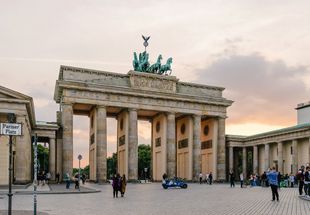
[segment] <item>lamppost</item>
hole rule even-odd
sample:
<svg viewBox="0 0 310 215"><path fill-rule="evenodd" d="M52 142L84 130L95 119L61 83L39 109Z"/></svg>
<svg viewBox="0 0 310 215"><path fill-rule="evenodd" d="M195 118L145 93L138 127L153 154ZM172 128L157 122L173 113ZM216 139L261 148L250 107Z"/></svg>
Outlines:
<svg viewBox="0 0 310 215"><path fill-rule="evenodd" d="M79 154L78 157L79 163L79 167L78 180L78 186L80 192L80 162L82 159L82 155Z"/></svg>
<svg viewBox="0 0 310 215"><path fill-rule="evenodd" d="M12 213L12 195L13 197L12 190L12 179L13 167L12 163L13 157L13 152L12 148L13 142L13 136L21 136L22 134L22 124L20 123L16 123L16 117L14 113L8 113L7 118L8 116L8 123L0 123L0 134L9 136L9 169L8 167L9 173L9 183L8 202L8 214L11 215Z"/></svg>

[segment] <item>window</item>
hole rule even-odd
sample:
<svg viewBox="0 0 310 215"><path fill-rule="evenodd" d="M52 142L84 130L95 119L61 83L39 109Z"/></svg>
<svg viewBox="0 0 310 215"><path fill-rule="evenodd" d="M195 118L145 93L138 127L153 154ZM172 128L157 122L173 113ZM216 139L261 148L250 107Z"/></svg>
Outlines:
<svg viewBox="0 0 310 215"><path fill-rule="evenodd" d="M293 155L293 147L292 146L290 147L291 151L291 155Z"/></svg>

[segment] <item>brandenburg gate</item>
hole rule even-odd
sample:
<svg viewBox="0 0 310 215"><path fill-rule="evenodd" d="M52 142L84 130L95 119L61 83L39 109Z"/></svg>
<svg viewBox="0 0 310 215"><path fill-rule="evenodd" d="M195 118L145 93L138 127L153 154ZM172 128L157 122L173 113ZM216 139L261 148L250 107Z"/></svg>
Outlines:
<svg viewBox="0 0 310 215"><path fill-rule="evenodd" d="M138 136L137 121L141 119L151 121L152 174L153 180L160 180L165 172L170 177L176 176L190 180L196 180L200 172L212 172L215 180L226 180L225 126L226 110L233 102L222 97L222 93L225 88L182 82L174 76L133 71L123 74L86 69L67 66L61 66L58 80L56 82L54 98L56 102L60 104L60 110L58 114L58 119L62 125L62 132L57 139L58 147L63 149L57 151L58 172L72 174L73 164L73 114L89 116L90 124L89 158L90 168L90 179L99 182L104 182L108 179L106 174L107 162L107 117L113 117L117 119L117 142L118 172L127 176L129 180L138 180Z"/></svg>

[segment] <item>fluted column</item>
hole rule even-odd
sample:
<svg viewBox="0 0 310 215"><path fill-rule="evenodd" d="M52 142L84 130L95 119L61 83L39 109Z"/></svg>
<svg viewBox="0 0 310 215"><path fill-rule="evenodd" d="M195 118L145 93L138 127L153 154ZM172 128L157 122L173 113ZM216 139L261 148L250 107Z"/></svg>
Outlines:
<svg viewBox="0 0 310 215"><path fill-rule="evenodd" d="M128 149L128 179L134 181L134 180L138 180L138 143L137 124L137 110L135 109L130 109L129 112L129 130Z"/></svg>
<svg viewBox="0 0 310 215"><path fill-rule="evenodd" d="M72 104L62 104L62 116L63 136L63 151L62 155L63 159L63 174L64 174L68 173L71 177L73 169L73 109Z"/></svg>
<svg viewBox="0 0 310 215"><path fill-rule="evenodd" d="M56 170L56 149L55 138L49 138L49 171L51 175L51 180L55 180Z"/></svg>
<svg viewBox="0 0 310 215"><path fill-rule="evenodd" d="M297 173L298 167L298 153L297 142L298 144L297 140L293 140L292 143L293 152L292 155L292 168L293 166L292 170L293 172L291 173L295 174Z"/></svg>
<svg viewBox="0 0 310 215"><path fill-rule="evenodd" d="M257 146L253 146L253 172L256 174L258 174L258 146L256 145Z"/></svg>
<svg viewBox="0 0 310 215"><path fill-rule="evenodd" d="M269 167L270 169L270 147L268 143L266 144L265 145L265 157L264 161L265 165L265 172Z"/></svg>
<svg viewBox="0 0 310 215"><path fill-rule="evenodd" d="M107 168L107 128L106 111L106 107L102 106L98 106L100 107L97 107L96 124L96 172L96 178L98 182L98 183L102 183L106 182L107 178L106 172Z"/></svg>
<svg viewBox="0 0 310 215"><path fill-rule="evenodd" d="M234 163L233 162L234 157L233 159L233 148L231 145L229 148L229 171L231 171L232 169L232 172L234 168L233 167Z"/></svg>
<svg viewBox="0 0 310 215"><path fill-rule="evenodd" d="M176 133L175 128L176 130L175 121L175 113L168 113L167 116L167 173L168 177L172 177L176 176L176 139L175 135Z"/></svg>
<svg viewBox="0 0 310 215"><path fill-rule="evenodd" d="M242 164L243 174L244 178L247 178L247 151L246 147L243 147L242 154L243 154L242 159Z"/></svg>
<svg viewBox="0 0 310 215"><path fill-rule="evenodd" d="M226 157L225 150L226 152L225 133L225 118L221 118L221 116L218 120L218 135L217 154L217 180L222 181L226 180Z"/></svg>
<svg viewBox="0 0 310 215"><path fill-rule="evenodd" d="M284 173L283 170L283 142L279 141L281 142L278 142L278 171L283 174Z"/></svg>
<svg viewBox="0 0 310 215"><path fill-rule="evenodd" d="M201 116L199 115L194 115L193 118L193 179L197 178L198 179L199 174L201 171Z"/></svg>

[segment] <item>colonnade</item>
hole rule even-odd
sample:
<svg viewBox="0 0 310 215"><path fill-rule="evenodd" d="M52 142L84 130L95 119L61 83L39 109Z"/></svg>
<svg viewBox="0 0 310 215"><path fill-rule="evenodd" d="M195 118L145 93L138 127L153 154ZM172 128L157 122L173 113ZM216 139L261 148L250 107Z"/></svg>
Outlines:
<svg viewBox="0 0 310 215"><path fill-rule="evenodd" d="M234 151L242 149L242 172L245 177L250 177L246 174L251 171L251 174L261 174L269 168L274 167L282 174L296 174L301 165L309 165L310 161L310 139L309 137L307 147L299 148L299 144L298 139L288 140L249 146L229 146L229 170L236 170L234 162ZM248 151L252 151L253 163L253 167L249 172L247 167L248 162ZM306 143L307 140L302 140Z"/></svg>
<svg viewBox="0 0 310 215"><path fill-rule="evenodd" d="M106 169L107 163L107 107L100 105L92 108L90 115L91 126L90 139L90 166L91 170L90 177L99 183L107 181ZM138 130L137 126L138 118L138 109L128 108L123 110L127 115L128 119L125 117L124 123L125 133L124 137L118 134L118 150L123 147L125 154L118 158L118 162L122 161L127 166L117 167L122 169L123 173L128 175L128 180L138 180ZM63 129L62 138L62 152L57 152L57 161L62 155L62 172L72 174L73 156L73 106L70 104L62 104L62 125ZM176 130L177 121L175 112L162 113L166 118L165 143L166 150L165 155L166 159L163 164L164 170L169 177L177 176L177 152L178 148L177 137L178 134ZM225 118L216 117L216 122L216 140L214 140L213 152L214 159L213 172L215 179L221 180L225 180L225 162ZM192 177L189 179L195 179L202 170L201 149L201 129L202 116L194 114L185 116L190 117L192 124L192 135L189 137L192 142L190 152ZM117 117L119 125L121 120ZM122 145L125 140L124 147Z"/></svg>

